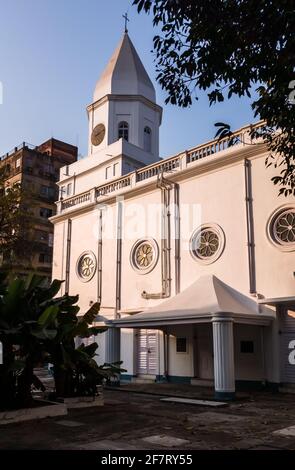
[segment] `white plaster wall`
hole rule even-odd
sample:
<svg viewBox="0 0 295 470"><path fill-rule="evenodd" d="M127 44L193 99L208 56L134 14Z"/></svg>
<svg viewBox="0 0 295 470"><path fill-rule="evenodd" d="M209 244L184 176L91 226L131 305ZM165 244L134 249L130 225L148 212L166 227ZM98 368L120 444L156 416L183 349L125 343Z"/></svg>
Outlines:
<svg viewBox="0 0 295 470"><path fill-rule="evenodd" d="M103 314L109 318L114 318L114 312L116 304L116 267L117 245L116 239L117 219L117 213L116 206L113 204L107 207L103 212L102 217L102 304L101 302Z"/></svg>
<svg viewBox="0 0 295 470"><path fill-rule="evenodd" d="M126 98L126 101L109 101L109 117L108 140L109 145L118 140L118 124L122 121L126 121L129 125L129 142L134 145L142 149L144 148L144 126L148 124L152 131L152 154L158 159L159 151L159 133L160 119L159 112L139 101L128 101Z"/></svg>
<svg viewBox="0 0 295 470"><path fill-rule="evenodd" d="M182 211L184 206L191 207L193 203L200 206L201 219L191 226L187 231L184 227L185 221L183 210L181 214L181 237L182 241L181 258L181 290L185 289L202 275L213 274L236 289L247 294L249 290L247 248L247 238L245 208L244 173L243 163L198 176L195 176L188 180L184 181L180 184L180 206ZM223 229L225 236L225 250L218 260L211 264L205 265L193 258L190 253L188 241L192 233L200 223L216 223Z"/></svg>
<svg viewBox="0 0 295 470"><path fill-rule="evenodd" d="M167 329L169 336L169 376L194 377L194 357L193 338L194 334L192 328L188 326L175 326ZM176 337L187 337L187 353L180 353L176 352Z"/></svg>
<svg viewBox="0 0 295 470"><path fill-rule="evenodd" d="M106 333L101 333L95 336L95 341L98 344L97 355L95 359L98 365L102 365L106 362L105 359L105 349L106 337Z"/></svg>
<svg viewBox="0 0 295 470"><path fill-rule="evenodd" d="M262 381L265 379L264 356L262 349L262 341L263 327L248 325L234 325L234 345L235 367L235 380L253 380ZM240 341L254 341L254 353L240 353Z"/></svg>
<svg viewBox="0 0 295 470"><path fill-rule="evenodd" d="M265 376L267 381L273 383L280 383L280 369L281 365L280 354L280 344L279 325L279 321L276 319L268 326L264 328L263 333L264 350L265 366Z"/></svg>
<svg viewBox="0 0 295 470"><path fill-rule="evenodd" d="M249 290L245 199L244 182L244 163L240 162L229 167L193 176L180 182L181 232L182 241L188 242L193 231L201 223L215 223L221 226L225 234L225 249L220 258L212 264L205 265L193 259L188 249L188 243L181 245L181 291L204 274L214 274L236 289L247 294ZM253 201L255 238L256 271L258 292L266 297L292 296L294 292L294 278L295 252L282 252L269 241L266 234L266 227L269 217L275 209L289 202L294 203L294 198L278 198L277 189L270 180L273 173L265 169L264 156L252 160ZM144 309L160 303L164 300L144 300L141 295L143 290L154 293L161 291L161 267L160 258L155 268L149 274L141 275L134 270L130 263L130 253L133 245L138 238L150 237L155 238L160 248L159 224L148 229L143 222L144 214L147 207L160 203L160 190L155 188L147 192L125 200L125 214L123 222L124 228L129 224L130 211L135 202L139 208L137 234L131 236L123 235L122 250L122 268L121 305L122 309ZM75 269L78 257L83 251L91 249L97 255L97 240L93 232L92 220L94 211L73 218L72 237L70 290L73 294L79 293L82 310L89 306L90 300L96 300L97 288L97 275L88 283L81 283L76 276ZM103 236L103 256L102 305L104 314L110 318L114 316L115 300L116 256L116 240L105 236L108 221ZM53 272L53 277L61 277L65 269L65 222L55 224L55 238ZM237 358L237 379L259 379L272 376L271 367L266 360L266 374L257 369L259 361L255 361L252 365L246 364L244 358ZM192 355L181 357L171 352L170 365L170 375L193 376ZM201 204L201 220L185 228L184 221L183 204L190 207L194 204ZM95 186L99 177L95 169L80 177L79 191ZM129 340L122 339L122 351L127 354L128 370L132 370L132 355ZM172 240L171 260L172 294L174 296L174 244ZM267 351L271 349L272 340L265 332ZM241 326L241 330L247 331L247 326ZM173 228L173 213L170 224ZM174 339L170 342L172 350Z"/></svg>
<svg viewBox="0 0 295 470"><path fill-rule="evenodd" d="M265 159L266 155L263 156L252 160L253 184L253 200L254 218L255 240L256 271L257 275L257 291L266 298L273 297L294 296L294 291L295 251L283 252L271 243L267 237L266 228L269 218L274 210L288 203L295 204L294 196L285 197L283 196L278 197L278 186L273 185L270 178L279 172L272 167L266 170L265 165Z"/></svg>
<svg viewBox="0 0 295 470"><path fill-rule="evenodd" d="M158 160L158 157L144 151L140 148L130 143L120 139L106 148L100 149L95 153L80 159L67 167L67 172L65 167L61 168L60 173L60 181L57 183L60 188L70 183L72 184L73 196L81 193L100 185L129 172L148 164L153 163ZM116 175L106 179L106 167L115 165L118 164ZM127 161L132 167L127 168L125 162ZM66 199L65 193L62 198Z"/></svg>
<svg viewBox="0 0 295 470"><path fill-rule="evenodd" d="M54 225L54 235L53 254L52 275L52 279L65 280L65 259L67 232L67 221L62 221ZM61 293L65 292L64 291L64 284L61 288Z"/></svg>
<svg viewBox="0 0 295 470"><path fill-rule="evenodd" d="M136 375L136 352L135 343L136 345L135 336L136 332L131 329L121 329L121 359L124 363L120 366L127 371L122 374Z"/></svg>
<svg viewBox="0 0 295 470"><path fill-rule="evenodd" d="M160 225L160 210L159 205L161 200L160 190L155 190L139 197L130 199L124 201L124 216L122 250L122 282L121 291L122 295L121 299L122 305L122 309L139 308L139 309L146 308L159 302L159 300L147 300L142 298L141 294L144 290L150 293L161 292L161 270L160 251L161 245L160 236L161 232ZM159 248L159 254L158 263L150 273L142 274L138 270L134 270L130 261L130 256L134 243L141 238L152 238L156 240ZM159 210L157 218L156 211Z"/></svg>
<svg viewBox="0 0 295 470"><path fill-rule="evenodd" d="M97 271L93 278L88 282L82 282L78 277L76 273L76 267L78 259L83 252L88 250L92 251L97 258L97 240L95 235L97 226L97 213L94 212L89 215L85 214L72 218L72 231L71 244L70 267L69 292L72 295L79 294L79 305L82 313L88 310L90 306L90 302L95 302L97 299Z"/></svg>

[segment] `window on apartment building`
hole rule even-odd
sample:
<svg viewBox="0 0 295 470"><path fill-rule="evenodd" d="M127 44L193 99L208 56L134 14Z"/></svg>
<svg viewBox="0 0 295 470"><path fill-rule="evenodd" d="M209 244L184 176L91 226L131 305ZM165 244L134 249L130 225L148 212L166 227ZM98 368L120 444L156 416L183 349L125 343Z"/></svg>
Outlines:
<svg viewBox="0 0 295 470"><path fill-rule="evenodd" d="M44 218L48 218L52 216L53 214L53 210L48 208L41 207L39 211L39 213L40 217Z"/></svg>
<svg viewBox="0 0 295 470"><path fill-rule="evenodd" d="M43 185L41 185L40 190L40 195L46 198L53 198L55 194L55 189L52 187L47 186Z"/></svg>
<svg viewBox="0 0 295 470"><path fill-rule="evenodd" d="M107 167L106 166L105 173L105 178L108 179L111 177L111 168L112 170L111 166Z"/></svg>
<svg viewBox="0 0 295 470"><path fill-rule="evenodd" d="M254 342L252 341L244 341L244 340L240 342L240 352L243 353L248 353L253 354L254 352Z"/></svg>
<svg viewBox="0 0 295 470"><path fill-rule="evenodd" d="M183 337L177 337L176 340L176 352L179 353L186 353L187 351L187 338Z"/></svg>
<svg viewBox="0 0 295 470"><path fill-rule="evenodd" d="M115 163L113 166L113 176L118 176L119 174L119 163Z"/></svg>
<svg viewBox="0 0 295 470"><path fill-rule="evenodd" d="M39 241L44 242L48 242L48 232L40 230L37 230L36 233L36 240Z"/></svg>
<svg viewBox="0 0 295 470"><path fill-rule="evenodd" d="M33 181L28 179L25 179L23 183L23 187L29 192L35 192L36 187Z"/></svg>
<svg viewBox="0 0 295 470"><path fill-rule="evenodd" d="M49 247L53 247L53 238L54 238L52 233L49 233L48 236L48 245Z"/></svg>
<svg viewBox="0 0 295 470"><path fill-rule="evenodd" d="M5 176L9 176L11 171L11 165L9 164L7 164L2 167L4 172Z"/></svg>
<svg viewBox="0 0 295 470"><path fill-rule="evenodd" d="M55 195L55 188L51 187L49 187L48 190L48 194L50 198L53 198Z"/></svg>
<svg viewBox="0 0 295 470"><path fill-rule="evenodd" d="M40 253L39 256L39 262L42 263L51 263L52 261L52 256L49 254L44 253Z"/></svg>
<svg viewBox="0 0 295 470"><path fill-rule="evenodd" d="M21 158L19 158L16 160L15 167L18 168L21 166Z"/></svg>
<svg viewBox="0 0 295 470"><path fill-rule="evenodd" d="M119 123L118 128L118 139L122 138L127 141L129 140L129 126L127 122L125 121L123 121Z"/></svg>
<svg viewBox="0 0 295 470"><path fill-rule="evenodd" d="M44 173L49 174L50 174L50 175L54 173L54 169L53 165L49 163L49 164L47 163L45 164L43 164L43 168L42 168L44 172Z"/></svg>
<svg viewBox="0 0 295 470"><path fill-rule="evenodd" d="M67 196L73 195L72 194L72 183L68 183L67 186L67 188L66 193L67 191Z"/></svg>
<svg viewBox="0 0 295 470"><path fill-rule="evenodd" d="M33 172L33 161L32 159L27 157L25 160L25 172L29 174L32 174Z"/></svg>
<svg viewBox="0 0 295 470"><path fill-rule="evenodd" d="M125 163L125 173L128 173L132 171L133 170L132 166L128 163Z"/></svg>

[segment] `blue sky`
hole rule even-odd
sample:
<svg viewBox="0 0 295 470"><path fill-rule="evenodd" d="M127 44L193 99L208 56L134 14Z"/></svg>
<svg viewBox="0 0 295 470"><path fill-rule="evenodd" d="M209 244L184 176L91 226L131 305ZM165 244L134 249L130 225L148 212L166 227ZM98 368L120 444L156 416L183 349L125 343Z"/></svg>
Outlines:
<svg viewBox="0 0 295 470"><path fill-rule="evenodd" d="M189 110L164 105L165 94L155 82L155 67L151 51L154 32L151 17L143 14L139 15L131 0L1 0L0 55L0 81L3 87L3 102L0 106L0 156L23 141L38 145L52 136L79 146L80 154L85 155L87 151L87 130L88 122L85 108L91 102L95 83L120 39L124 28L123 13L129 9L129 34L156 88L158 103L164 107L163 120L160 133L160 153L163 158L211 139L215 134L214 123L218 121L229 122L234 129L251 122L253 118L249 99L232 99L228 102L209 107L207 98L204 94Z"/></svg>

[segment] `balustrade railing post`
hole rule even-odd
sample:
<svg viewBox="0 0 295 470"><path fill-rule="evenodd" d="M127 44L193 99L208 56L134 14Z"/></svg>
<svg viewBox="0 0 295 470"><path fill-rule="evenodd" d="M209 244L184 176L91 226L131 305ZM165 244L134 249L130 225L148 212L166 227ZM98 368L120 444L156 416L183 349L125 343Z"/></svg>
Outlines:
<svg viewBox="0 0 295 470"><path fill-rule="evenodd" d="M186 169L189 158L189 154L188 151L185 151L181 156L180 154L179 160L180 166L179 164L180 170L182 170Z"/></svg>
<svg viewBox="0 0 295 470"><path fill-rule="evenodd" d="M136 185L137 173L136 171L130 175L130 184L131 188L135 187Z"/></svg>

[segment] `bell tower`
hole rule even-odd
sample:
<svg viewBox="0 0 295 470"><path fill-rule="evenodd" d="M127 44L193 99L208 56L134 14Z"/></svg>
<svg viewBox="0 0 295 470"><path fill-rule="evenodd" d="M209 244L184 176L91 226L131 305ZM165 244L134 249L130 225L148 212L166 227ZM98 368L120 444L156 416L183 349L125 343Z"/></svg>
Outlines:
<svg viewBox="0 0 295 470"><path fill-rule="evenodd" d="M159 161L159 128L161 124L162 108L156 104L156 96L154 87L135 49L126 29L122 38L105 69L96 84L93 97L93 103L87 107L89 121L88 156L100 153L105 160L109 158L107 154L107 147L120 139L122 139L130 144L130 150L134 145L134 156L139 163L145 164Z"/></svg>

